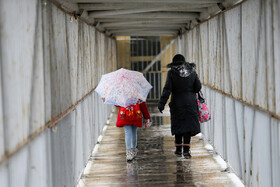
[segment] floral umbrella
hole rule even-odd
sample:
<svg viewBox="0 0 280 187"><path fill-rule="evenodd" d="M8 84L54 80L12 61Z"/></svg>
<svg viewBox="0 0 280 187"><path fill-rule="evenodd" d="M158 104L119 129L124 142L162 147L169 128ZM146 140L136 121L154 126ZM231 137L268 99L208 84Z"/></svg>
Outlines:
<svg viewBox="0 0 280 187"><path fill-rule="evenodd" d="M101 79L95 91L99 94L101 98L103 98L105 103L110 104L126 107L130 105L135 104L140 100L145 101L148 94L152 87L150 83L146 80L142 73L122 68L118 70L107 74L102 75Z"/></svg>

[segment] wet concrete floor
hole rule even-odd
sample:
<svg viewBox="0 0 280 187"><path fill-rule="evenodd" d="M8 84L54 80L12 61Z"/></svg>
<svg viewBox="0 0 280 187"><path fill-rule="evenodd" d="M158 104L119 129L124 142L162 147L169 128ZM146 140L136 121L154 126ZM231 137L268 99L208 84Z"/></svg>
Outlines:
<svg viewBox="0 0 280 187"><path fill-rule="evenodd" d="M178 157L174 155L174 137L171 136L170 127L170 120L167 111L164 116L160 116L154 108L149 108L152 117L153 125L145 129L138 129L138 147L139 151L136 159L131 162L126 162L126 155L124 129L115 127L117 111L113 113L112 117L105 131L101 141L95 149L89 161L79 182L78 186L95 187L111 186L124 187L128 187L141 186L145 187L160 186L201 186L205 187L234 186L243 186L231 178L237 177L232 173L227 172L223 166L217 162L215 154L207 149L202 141L200 136L193 137L191 141L191 149L192 159L186 159L182 157Z"/></svg>

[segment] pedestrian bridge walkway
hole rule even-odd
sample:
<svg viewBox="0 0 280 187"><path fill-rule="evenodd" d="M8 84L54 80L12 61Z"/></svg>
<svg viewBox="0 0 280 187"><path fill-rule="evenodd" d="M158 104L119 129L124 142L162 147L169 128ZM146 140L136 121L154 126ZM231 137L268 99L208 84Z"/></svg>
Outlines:
<svg viewBox="0 0 280 187"><path fill-rule="evenodd" d="M225 162L215 152L210 145L205 145L202 140L202 136L195 136L191 142L191 147L192 159L187 159L177 157L173 154L174 150L174 137L172 137L170 131L169 116L160 116L160 114L151 112L153 124L151 127L144 129L142 128L138 130L138 146L139 152L136 159L131 162L126 162L125 155L126 153L124 135L124 130L115 126L118 111L114 111L107 125L103 130L103 134L99 139L99 143L95 148L89 160L78 185L80 187L89 186L87 187L99 186L154 186L203 186L207 187L230 186L244 186L238 178L227 166ZM150 107L150 111L154 109Z"/></svg>
<svg viewBox="0 0 280 187"><path fill-rule="evenodd" d="M86 186L238 186L234 173L238 176L247 187L280 187L280 181L280 13L280 0L20 0L0 0L0 187L63 187ZM148 96L146 101L157 102L161 96L168 70L167 66L176 54L184 54L186 61L196 63L196 71L203 85L202 90L212 117L201 129L203 137L193 137L192 142L192 159L188 160L174 156L174 143L169 131L168 110L165 117L153 112L154 125L148 129L139 129L139 155L135 162L128 165L125 160L124 135L123 129L115 128L115 113L110 119L110 124L106 123L112 111L113 105L105 105L94 90L103 75L124 68L142 72L153 87ZM210 145L204 145L203 142L209 142L219 154L215 154ZM106 131L102 130L106 124ZM103 138L99 138L102 131ZM221 159L225 160L229 167Z"/></svg>

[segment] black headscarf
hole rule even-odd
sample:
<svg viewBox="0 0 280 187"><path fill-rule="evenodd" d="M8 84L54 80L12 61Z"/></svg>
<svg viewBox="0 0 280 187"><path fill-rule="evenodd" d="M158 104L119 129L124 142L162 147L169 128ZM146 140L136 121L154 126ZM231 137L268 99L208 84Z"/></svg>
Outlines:
<svg viewBox="0 0 280 187"><path fill-rule="evenodd" d="M173 58L172 62L166 66L169 68L170 68L177 73L182 77L188 77L191 73L195 71L195 69L196 65L193 63L186 62L184 56L180 54L176 54Z"/></svg>

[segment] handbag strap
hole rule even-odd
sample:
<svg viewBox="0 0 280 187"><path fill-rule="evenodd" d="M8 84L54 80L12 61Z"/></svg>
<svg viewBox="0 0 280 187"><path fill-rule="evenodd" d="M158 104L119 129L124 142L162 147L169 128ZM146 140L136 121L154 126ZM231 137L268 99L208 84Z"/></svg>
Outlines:
<svg viewBox="0 0 280 187"><path fill-rule="evenodd" d="M205 101L205 98L204 98L201 90L197 93L199 101L202 103L206 102Z"/></svg>

